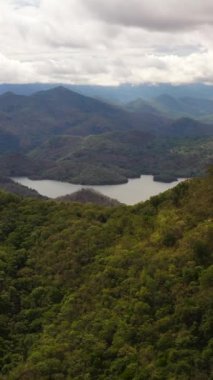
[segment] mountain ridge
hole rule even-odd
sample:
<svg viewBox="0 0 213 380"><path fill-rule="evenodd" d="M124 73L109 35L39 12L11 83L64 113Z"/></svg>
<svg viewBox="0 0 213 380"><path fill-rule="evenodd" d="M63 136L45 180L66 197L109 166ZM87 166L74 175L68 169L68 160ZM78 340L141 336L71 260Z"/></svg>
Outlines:
<svg viewBox="0 0 213 380"><path fill-rule="evenodd" d="M132 85L127 83L122 85L115 86L87 85L61 84L55 83L49 84L45 83L19 84L0 84L0 93L3 93L9 90L17 93L29 95L42 89L43 90L61 85L88 96L102 98L107 100L116 102L118 104L122 104L133 101L140 97L147 99L150 99L163 93L167 93L172 96L179 97L186 96L200 98L208 98L213 99L213 85L206 85L200 82L183 85L172 85L168 83L154 84L140 84Z"/></svg>

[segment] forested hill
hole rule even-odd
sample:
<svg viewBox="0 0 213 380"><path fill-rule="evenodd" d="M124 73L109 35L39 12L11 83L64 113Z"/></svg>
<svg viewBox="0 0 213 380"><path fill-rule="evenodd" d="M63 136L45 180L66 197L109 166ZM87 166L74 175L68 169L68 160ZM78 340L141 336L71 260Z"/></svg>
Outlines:
<svg viewBox="0 0 213 380"><path fill-rule="evenodd" d="M56 198L59 201L68 202L89 203L110 207L121 205L121 203L117 200L104 195L97 191L91 188L83 188L81 189L71 194L70 194Z"/></svg>
<svg viewBox="0 0 213 380"><path fill-rule="evenodd" d="M100 206L62 203L55 201L24 198L6 193L0 193L0 337L0 379L5 380L73 380L209 380L211 376L212 343L211 338L211 307L212 297L211 286L213 271L211 252L212 254L213 176L200 179L195 179L179 184L176 188L134 207L120 206L113 208L104 208Z"/></svg>

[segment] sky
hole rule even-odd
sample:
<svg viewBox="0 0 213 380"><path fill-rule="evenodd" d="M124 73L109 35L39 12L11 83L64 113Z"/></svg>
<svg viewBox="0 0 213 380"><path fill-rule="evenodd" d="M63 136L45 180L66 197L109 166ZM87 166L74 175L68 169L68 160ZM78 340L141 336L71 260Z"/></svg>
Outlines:
<svg viewBox="0 0 213 380"><path fill-rule="evenodd" d="M82 0L0 0L0 83L62 83L116 85L127 83L137 84L142 83L167 83L176 84L199 82L213 85L213 0Z"/></svg>

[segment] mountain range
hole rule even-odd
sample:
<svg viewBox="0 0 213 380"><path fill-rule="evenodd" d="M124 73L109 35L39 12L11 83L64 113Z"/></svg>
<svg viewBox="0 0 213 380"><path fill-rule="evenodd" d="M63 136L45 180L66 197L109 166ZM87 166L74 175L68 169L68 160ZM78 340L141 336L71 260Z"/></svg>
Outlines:
<svg viewBox="0 0 213 380"><path fill-rule="evenodd" d="M0 84L0 94L2 94L9 91L20 95L30 95L39 91L52 89L60 85L80 94L95 98L104 99L108 102L114 102L118 104L124 104L136 100L137 98L150 99L155 98L163 94L168 94L168 95L176 98L187 97L191 97L201 99L213 99L213 86L208 84L200 83L173 85L168 83L152 84L128 84L128 83L116 86L92 85L81 85L49 83L38 83L16 84L8 84Z"/></svg>
<svg viewBox="0 0 213 380"><path fill-rule="evenodd" d="M199 119L205 121L213 121L213 99L209 99L192 97L183 97L177 98L167 94L163 94L159 96L148 100L139 98L127 104L128 108L133 111L144 112L145 110L155 112L161 112L162 115L167 115L165 116L175 118L182 117L189 117Z"/></svg>
<svg viewBox="0 0 213 380"><path fill-rule="evenodd" d="M103 184L122 183L133 177L137 177L143 174L153 174L159 179L172 180L179 176L187 177L203 173L207 165L211 162L212 156L211 148L212 144L213 129L212 124L186 117L174 118L171 97L165 96L160 96L171 110L170 115L155 105L142 101L142 107L138 101L134 104L120 107L89 97L80 94L60 86L55 88L38 92L28 96L7 92L0 96L0 175L5 176L29 176L35 178L43 178L64 180L75 183L90 184ZM200 106L204 113L211 110L211 99L204 108L205 99ZM191 107L191 112L199 101L197 99ZM207 147L208 153L202 148Z"/></svg>

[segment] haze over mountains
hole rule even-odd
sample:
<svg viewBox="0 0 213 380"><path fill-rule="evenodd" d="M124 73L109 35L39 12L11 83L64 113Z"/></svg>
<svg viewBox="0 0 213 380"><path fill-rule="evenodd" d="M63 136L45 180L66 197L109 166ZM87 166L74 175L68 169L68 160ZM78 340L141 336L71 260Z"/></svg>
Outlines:
<svg viewBox="0 0 213 380"><path fill-rule="evenodd" d="M140 98L133 101L128 104L129 110L139 111L147 109L157 110L165 115L175 118L181 117L185 116L193 118L197 118L205 121L209 121L213 120L213 100L211 99L200 98L192 97L179 97L177 98L167 94L163 94L156 97L150 99L146 101Z"/></svg>
<svg viewBox="0 0 213 380"><path fill-rule="evenodd" d="M75 92L60 86L44 91L40 91L28 96L6 92L0 96L0 171L2 176L27 176L70 181L74 183L91 184L109 184L126 182L128 178L140 176L142 174L152 174L166 181L172 180L178 176L186 177L202 174L212 158L212 148L213 123L205 123L201 120L196 120L191 117L202 113L202 117L210 117L212 101L208 99L201 102L197 99L192 98L187 102L181 99L175 99L170 96L159 96L155 102L136 101L126 106L119 107Z"/></svg>
<svg viewBox="0 0 213 380"><path fill-rule="evenodd" d="M105 100L121 104L130 102L135 100L138 98L142 98L146 100L150 99L166 94L176 98L187 97L191 97L199 99L213 99L213 85L207 85L203 83L193 83L174 85L167 83L159 83L154 85L150 83L138 84L139 85L129 84L124 84L116 86L104 85L79 85L75 84L61 83L62 86L86 96L105 99ZM0 94L7 92L13 92L20 95L29 95L42 90L47 90L58 86L60 84L54 83L41 83L13 84L0 84Z"/></svg>

